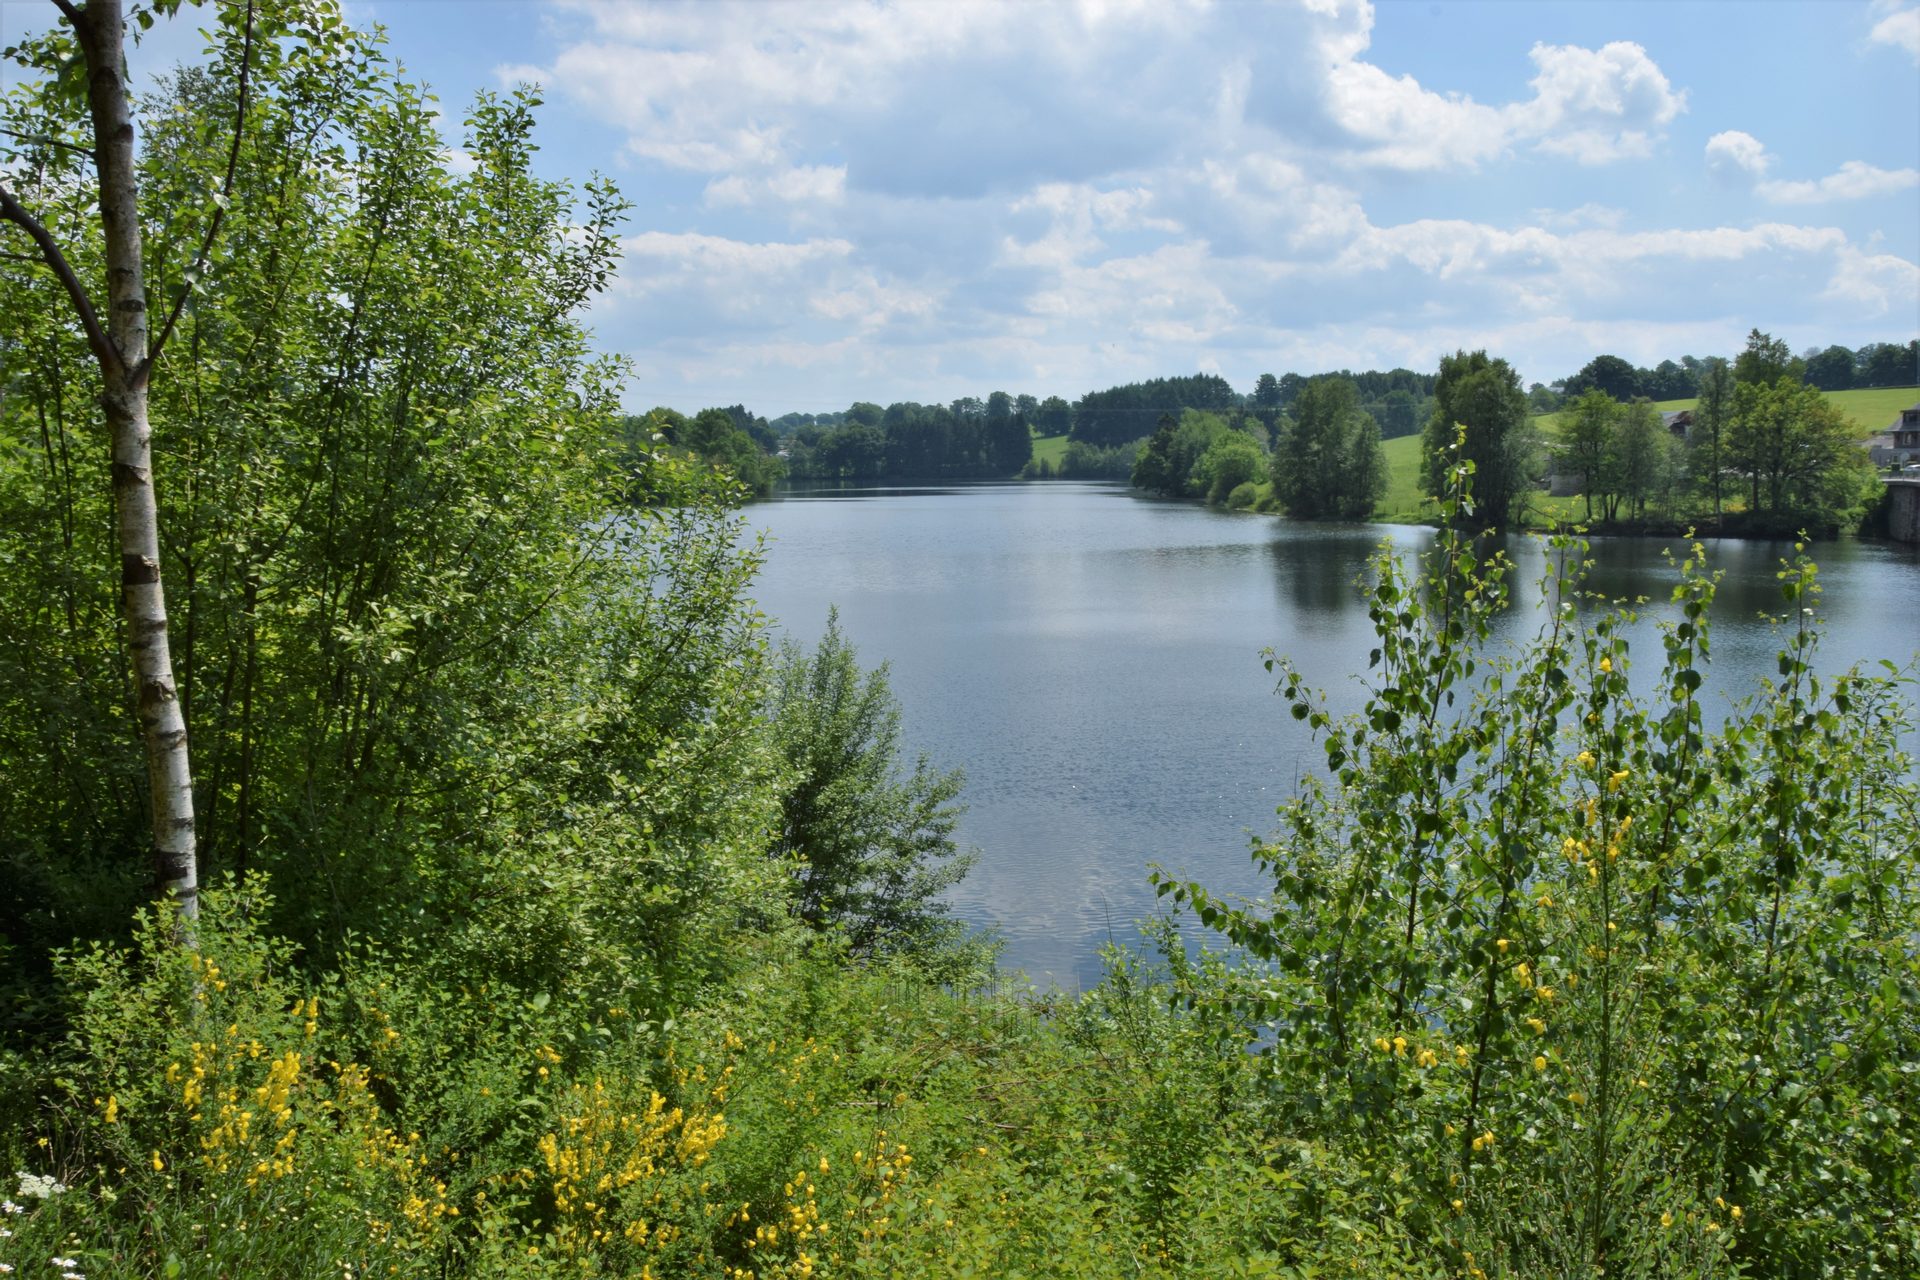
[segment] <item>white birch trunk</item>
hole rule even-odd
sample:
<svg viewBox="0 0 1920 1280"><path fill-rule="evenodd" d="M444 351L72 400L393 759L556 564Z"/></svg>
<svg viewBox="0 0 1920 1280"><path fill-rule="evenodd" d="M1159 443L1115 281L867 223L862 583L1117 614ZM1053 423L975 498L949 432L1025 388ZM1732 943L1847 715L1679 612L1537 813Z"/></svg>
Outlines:
<svg viewBox="0 0 1920 1280"><path fill-rule="evenodd" d="M149 322L144 281L132 115L123 62L124 22L121 0L89 0L75 24L88 66L88 98L93 125L108 278L106 329L111 353L100 353L105 389L102 402L110 432L116 533L121 556L121 599L132 663L149 786L153 856L159 893L189 919L197 915L197 856L187 728L175 685L168 638L168 617L161 578L157 504L151 465L151 431L148 414Z"/></svg>

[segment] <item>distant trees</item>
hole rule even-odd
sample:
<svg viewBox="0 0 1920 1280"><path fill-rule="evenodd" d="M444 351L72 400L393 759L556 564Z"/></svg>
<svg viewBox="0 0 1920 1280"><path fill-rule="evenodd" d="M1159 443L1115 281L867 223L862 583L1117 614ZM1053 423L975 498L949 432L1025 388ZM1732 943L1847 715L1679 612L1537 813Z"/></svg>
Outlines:
<svg viewBox="0 0 1920 1280"><path fill-rule="evenodd" d="M1359 408L1356 384L1344 377L1330 376L1311 380L1295 399L1274 451L1271 470L1274 496L1291 516L1307 519L1367 519L1385 487L1385 469L1378 426Z"/></svg>
<svg viewBox="0 0 1920 1280"><path fill-rule="evenodd" d="M1568 381L1568 394L1579 395L1591 390L1599 391L1616 401L1623 402L1630 400L1640 392L1638 371L1631 363L1618 356L1603 354L1593 358L1581 371Z"/></svg>
<svg viewBox="0 0 1920 1280"><path fill-rule="evenodd" d="M1805 379L1807 383L1823 391L1837 391L1849 389L1854 385L1855 369L1855 354L1846 348L1835 345L1808 356L1805 365Z"/></svg>
<svg viewBox="0 0 1920 1280"><path fill-rule="evenodd" d="M1031 423L1033 434L1043 438L1068 434L1072 424L1072 406L1060 396L1050 396L1039 402Z"/></svg>
<svg viewBox="0 0 1920 1280"><path fill-rule="evenodd" d="M1252 435L1235 427L1219 414L1190 410L1176 419L1170 414L1162 415L1156 430L1138 454L1130 479L1133 486L1168 497L1189 496L1222 503L1239 485L1256 479L1265 466L1265 451Z"/></svg>
<svg viewBox="0 0 1920 1280"><path fill-rule="evenodd" d="M1750 386L1771 385L1784 376L1799 382L1804 374L1804 362L1793 356L1786 343L1754 328L1749 334L1745 346L1734 362L1733 370L1736 381Z"/></svg>
<svg viewBox="0 0 1920 1280"><path fill-rule="evenodd" d="M1461 515L1469 525L1485 528L1505 527L1524 511L1526 493L1532 484L1538 445L1528 421L1528 403L1517 374L1503 359L1491 358L1484 350L1443 357L1435 387L1436 406L1423 431L1422 446L1426 492L1439 497L1448 491L1447 469L1455 459L1474 463L1472 511ZM1466 431L1458 454L1454 446L1458 427Z"/></svg>
<svg viewBox="0 0 1920 1280"><path fill-rule="evenodd" d="M1920 340L1911 340L1902 345L1887 343L1872 344L1857 350L1855 386L1871 388L1913 385L1920 382Z"/></svg>
<svg viewBox="0 0 1920 1280"><path fill-rule="evenodd" d="M1920 382L1920 339L1903 343L1876 343L1854 350L1837 345L1811 349L1796 359L1784 343L1754 330L1749 336L1744 368L1736 371L1742 382L1770 381L1787 372L1824 391L1915 385ZM1620 357L1602 354L1559 386L1567 400L1598 388L1623 403L1638 395L1657 401L1682 400L1699 396L1707 362L1690 355L1664 360L1652 368L1636 368ZM1529 390L1536 414L1556 410L1552 388L1537 383ZM1753 347L1755 338L1764 338L1764 349Z"/></svg>
<svg viewBox="0 0 1920 1280"><path fill-rule="evenodd" d="M1740 528L1771 533L1846 527L1858 518L1872 489L1871 470L1848 419L1816 387L1800 380L1804 369L1834 380L1853 357L1842 348L1830 348L1800 360L1770 334L1753 330L1735 361L1716 358L1691 362L1686 372L1695 379L1698 392L1684 448L1674 441L1653 405L1643 398L1621 405L1594 386L1562 409L1559 434L1561 467L1580 476L1588 520L1644 519L1651 506L1674 514L1688 491L1709 504L1714 518L1726 515L1727 484L1745 482L1745 510L1736 515Z"/></svg>
<svg viewBox="0 0 1920 1280"><path fill-rule="evenodd" d="M1031 435L1022 403L1033 399L996 391L983 401L976 397L961 397L944 406L898 401L884 408L871 402L855 402L834 424L822 429L799 426L787 443L793 475L826 479L929 478L947 477L1008 478L1020 473L1031 458ZM1035 404L1034 414L1047 413L1046 404Z"/></svg>
<svg viewBox="0 0 1920 1280"><path fill-rule="evenodd" d="M1723 509L1723 487L1727 464L1727 437L1733 406L1734 381L1731 366L1725 358L1711 357L1703 363L1699 379L1699 394L1688 436L1687 473L1697 493L1711 497L1713 514L1719 518Z"/></svg>
<svg viewBox="0 0 1920 1280"><path fill-rule="evenodd" d="M1769 382L1738 381L1733 394L1726 444L1728 465L1748 478L1747 525L1756 529L1787 533L1803 528L1822 529L1848 526L1862 513L1875 482L1865 451L1857 446L1853 424L1815 388L1786 373Z"/></svg>
<svg viewBox="0 0 1920 1280"><path fill-rule="evenodd" d="M1225 379L1211 373L1182 377L1162 378L1086 393L1074 407L1070 435L1075 439L1108 446L1139 438L1149 425L1168 415L1177 418L1188 409L1224 415L1238 406L1238 398Z"/></svg>
<svg viewBox="0 0 1920 1280"><path fill-rule="evenodd" d="M785 475L785 464L762 446L762 438L771 438L766 420L754 418L740 405L729 409L711 408L702 410L691 419L670 408L658 407L643 416L622 418L619 428L623 458L629 467L643 464L660 445L654 438L699 460L724 469L756 496L767 496Z"/></svg>

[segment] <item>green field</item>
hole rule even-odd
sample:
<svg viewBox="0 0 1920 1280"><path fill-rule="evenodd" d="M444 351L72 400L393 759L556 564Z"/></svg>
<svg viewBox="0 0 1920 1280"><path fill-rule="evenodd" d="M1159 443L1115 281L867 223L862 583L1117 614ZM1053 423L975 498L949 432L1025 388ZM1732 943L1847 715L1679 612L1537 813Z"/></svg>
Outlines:
<svg viewBox="0 0 1920 1280"><path fill-rule="evenodd" d="M1920 386L1863 389L1828 393L1828 398L1855 423L1862 438L1884 429L1897 418L1899 411L1920 401ZM1698 401L1692 398L1655 402L1655 407L1664 412L1693 409ZM1557 429L1558 413L1537 416L1532 421L1545 433Z"/></svg>
<svg viewBox="0 0 1920 1280"><path fill-rule="evenodd" d="M1052 436L1036 437L1032 443L1032 457L1037 462L1045 462L1051 466L1058 466L1064 455L1068 439L1065 434Z"/></svg>

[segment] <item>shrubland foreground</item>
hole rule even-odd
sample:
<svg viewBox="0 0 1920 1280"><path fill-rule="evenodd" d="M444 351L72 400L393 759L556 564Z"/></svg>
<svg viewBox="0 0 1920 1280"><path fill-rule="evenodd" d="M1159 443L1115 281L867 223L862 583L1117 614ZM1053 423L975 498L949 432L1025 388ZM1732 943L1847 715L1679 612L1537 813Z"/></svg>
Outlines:
<svg viewBox="0 0 1920 1280"><path fill-rule="evenodd" d="M327 9L262 7L272 40L221 27L210 73L186 72L144 112L154 291L193 270L173 347L151 381L156 481L181 704L191 729L204 911L192 927L147 900L145 783L114 596L120 571L86 336L49 272L0 259L0 819L5 820L0 1145L9 1172L0 1263L17 1276L1507 1276L1912 1275L1920 1268L1916 789L1901 749L1913 688L1898 671L1816 676L1813 566L1785 565L1779 678L1716 727L1703 715L1713 577L1689 559L1657 654L1630 655L1617 611L1579 595L1579 544L1558 543L1538 637L1513 653L1486 641L1507 577L1453 533L1425 565L1378 562L1367 710L1339 721L1279 662L1287 705L1322 734L1327 764L1256 851L1274 894L1250 904L1163 879L1180 912L1085 995L996 993L984 947L943 915L957 778L903 764L891 696L834 632L814 651L768 652L724 479L618 439L614 368L591 361L577 315L610 270L617 196L535 178L528 100L482 100L467 121L472 173L448 172L426 102ZM74 104L57 76L6 101L23 191L90 279L103 259L80 157ZM57 72L71 52L55 42L25 53Z"/></svg>

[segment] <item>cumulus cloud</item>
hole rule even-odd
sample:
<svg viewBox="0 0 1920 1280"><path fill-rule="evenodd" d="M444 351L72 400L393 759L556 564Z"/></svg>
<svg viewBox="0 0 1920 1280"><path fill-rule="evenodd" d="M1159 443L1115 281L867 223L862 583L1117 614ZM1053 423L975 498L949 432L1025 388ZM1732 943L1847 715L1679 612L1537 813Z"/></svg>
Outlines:
<svg viewBox="0 0 1920 1280"><path fill-rule="evenodd" d="M1879 0L1874 7L1877 19L1869 34L1870 41L1903 50L1920 66L1920 7L1899 5L1898 1Z"/></svg>
<svg viewBox="0 0 1920 1280"><path fill-rule="evenodd" d="M1773 163L1759 139L1739 129L1714 134L1705 145L1706 160L1709 171L1722 180L1752 179L1762 176Z"/></svg>
<svg viewBox="0 0 1920 1280"><path fill-rule="evenodd" d="M1817 180L1785 180L1764 178L1776 162L1756 137L1738 130L1715 134L1706 144L1706 161L1709 172L1725 182L1752 181L1754 192L1763 199L1776 204L1815 204L1863 199L1895 193L1920 186L1920 171L1912 168L1888 170L1857 160L1844 161L1836 172Z"/></svg>
<svg viewBox="0 0 1920 1280"><path fill-rule="evenodd" d="M965 3L550 0L562 47L540 66L499 70L550 84L555 96L623 133L628 164L668 197L644 208L617 286L597 316L648 378L703 389L718 404L782 386L833 386L865 398L937 399L992 387L1061 394L1178 368L1218 368L1238 384L1260 371L1404 363L1421 368L1458 345L1561 344L1578 353L1652 345L1648 358L1726 347L1679 337L1788 299L1799 316L1881 314L1915 292L1909 263L1854 225L1685 225L1649 192L1670 187L1661 145L1690 100L1645 46L1628 41L1534 44L1526 59L1476 63L1473 97L1432 70L1415 77L1372 48L1375 21L1407 18L1359 0L1306 0L1255 6L1114 0L1035 6ZM1824 179L1785 182L1758 136L1730 129L1705 144L1709 169L1783 207L1912 187L1914 175L1851 162ZM1583 169L1645 160L1629 178L1609 182ZM767 409L837 407L781 395ZM1526 211L1545 189L1564 205Z"/></svg>
<svg viewBox="0 0 1920 1280"><path fill-rule="evenodd" d="M1495 108L1462 95L1434 92L1409 75L1395 76L1356 57L1334 63L1328 74L1328 101L1337 123L1365 144L1359 157L1368 163L1416 171L1477 166L1522 145L1592 166L1649 154L1662 129L1686 108L1686 91L1676 89L1639 44L1620 41L1596 49L1538 44L1529 53L1537 71L1530 82L1534 97Z"/></svg>
<svg viewBox="0 0 1920 1280"><path fill-rule="evenodd" d="M1920 187L1920 169L1887 170L1858 161L1847 161L1834 173L1818 180L1802 181L1766 181L1757 185L1756 192L1768 201L1787 204L1807 204L1862 199Z"/></svg>

